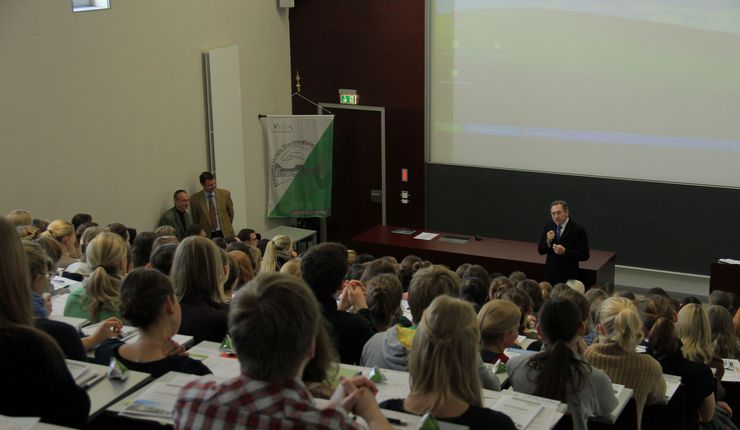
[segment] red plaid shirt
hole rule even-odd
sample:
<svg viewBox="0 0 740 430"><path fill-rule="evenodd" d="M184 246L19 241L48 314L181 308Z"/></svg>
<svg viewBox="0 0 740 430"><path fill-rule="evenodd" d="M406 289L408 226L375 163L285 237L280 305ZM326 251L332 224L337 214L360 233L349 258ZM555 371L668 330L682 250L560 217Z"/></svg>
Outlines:
<svg viewBox="0 0 740 430"><path fill-rule="evenodd" d="M301 381L293 380L278 384L255 380L244 375L220 383L207 378L191 382L181 389L174 411L175 429L263 429L267 430L284 429L362 429L363 427L353 421L341 407L317 408L307 388Z"/></svg>

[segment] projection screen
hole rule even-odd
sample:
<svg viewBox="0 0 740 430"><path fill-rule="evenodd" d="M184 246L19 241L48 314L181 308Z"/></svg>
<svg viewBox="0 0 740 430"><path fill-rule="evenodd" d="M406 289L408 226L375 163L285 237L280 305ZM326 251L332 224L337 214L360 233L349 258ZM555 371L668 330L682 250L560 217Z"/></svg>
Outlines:
<svg viewBox="0 0 740 430"><path fill-rule="evenodd" d="M733 0L631 0L609 1L579 0L544 1L530 0L429 0L429 161L436 163L740 188L740 2Z"/></svg>

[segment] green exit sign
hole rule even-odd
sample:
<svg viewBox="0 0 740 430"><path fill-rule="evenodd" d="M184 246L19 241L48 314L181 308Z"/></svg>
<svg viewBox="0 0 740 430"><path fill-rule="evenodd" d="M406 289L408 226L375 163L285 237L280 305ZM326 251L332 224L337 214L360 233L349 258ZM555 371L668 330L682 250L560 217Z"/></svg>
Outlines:
<svg viewBox="0 0 740 430"><path fill-rule="evenodd" d="M356 105L358 101L358 96L355 94L340 94L340 104L345 104Z"/></svg>

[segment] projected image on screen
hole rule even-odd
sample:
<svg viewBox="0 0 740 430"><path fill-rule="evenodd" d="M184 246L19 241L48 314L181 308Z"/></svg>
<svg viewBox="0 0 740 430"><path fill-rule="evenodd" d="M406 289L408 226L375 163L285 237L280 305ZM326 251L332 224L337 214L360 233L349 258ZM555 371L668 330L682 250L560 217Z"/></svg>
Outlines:
<svg viewBox="0 0 740 430"><path fill-rule="evenodd" d="M725 0L640 0L621 0L617 2L508 0L431 0L431 162L549 172L736 187L740 188L740 2Z"/></svg>

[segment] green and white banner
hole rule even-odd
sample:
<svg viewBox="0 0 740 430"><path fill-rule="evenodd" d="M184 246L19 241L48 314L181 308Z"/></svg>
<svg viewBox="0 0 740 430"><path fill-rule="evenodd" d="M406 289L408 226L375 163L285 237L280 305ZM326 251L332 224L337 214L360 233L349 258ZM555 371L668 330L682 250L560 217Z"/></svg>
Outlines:
<svg viewBox="0 0 740 430"><path fill-rule="evenodd" d="M272 116L261 117L267 145L268 197L267 216L271 218L288 217L328 217L331 211L332 176L333 115L286 115Z"/></svg>

